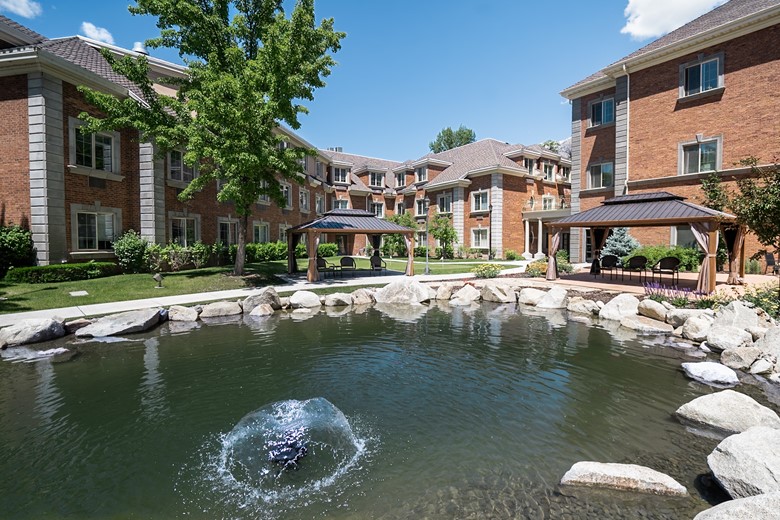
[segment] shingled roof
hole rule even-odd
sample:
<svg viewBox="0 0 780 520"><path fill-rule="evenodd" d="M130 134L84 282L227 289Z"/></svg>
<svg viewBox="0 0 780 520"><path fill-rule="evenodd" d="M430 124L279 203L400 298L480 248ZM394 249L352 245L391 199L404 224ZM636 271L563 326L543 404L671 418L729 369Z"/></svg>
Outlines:
<svg viewBox="0 0 780 520"><path fill-rule="evenodd" d="M372 213L364 210L352 209L336 209L325 213L322 217L291 228L287 232L296 233L301 233L309 230L326 231L338 231L344 233L403 233L407 234L415 232L414 230L377 217Z"/></svg>
<svg viewBox="0 0 780 520"><path fill-rule="evenodd" d="M28 44L33 44L45 41L47 38L9 18L0 14L0 24L5 25L14 31L23 35L28 42Z"/></svg>

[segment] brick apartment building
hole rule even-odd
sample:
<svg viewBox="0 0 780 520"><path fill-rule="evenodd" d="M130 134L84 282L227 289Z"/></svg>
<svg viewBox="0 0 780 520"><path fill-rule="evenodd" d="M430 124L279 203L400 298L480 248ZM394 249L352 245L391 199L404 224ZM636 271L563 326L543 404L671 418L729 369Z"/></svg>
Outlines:
<svg viewBox="0 0 780 520"><path fill-rule="evenodd" d="M81 111L100 116L75 88L80 84L122 97L140 97L137 87L113 72L98 50L105 47L120 57L135 52L81 37L49 39L0 15L0 176L4 182L0 197L0 220L31 228L40 264L112 257L111 241L126 230L135 229L152 242L189 244L195 241L235 243L238 223L232 204L216 202L217 182L185 203L176 197L198 172L182 163L182 151L174 150L160 157L152 143L143 141L135 129L89 135L79 132ZM499 258L510 248L529 257L542 255L547 249L546 221L568 214L570 160L537 145L525 147L489 139L403 163L325 150L303 160L300 181L282 184L287 203L282 209L264 198L257 201L250 220L249 238L258 242L285 240L287 228L312 220L332 208L363 208L386 218L400 211L412 211L423 230L426 214L450 214L462 248L487 252L491 245ZM149 56L152 77L184 77L186 68ZM368 244L368 237L328 236L324 240L337 243L343 253L355 254ZM316 149L293 132L280 128L291 144ZM162 93L174 93L161 83L154 85Z"/></svg>
<svg viewBox="0 0 780 520"><path fill-rule="evenodd" d="M780 97L778 93L780 76L780 0L732 0L566 89L561 94L572 102L571 208L574 213L595 207L608 198L621 195L665 191L686 197L692 202L702 204L704 199L700 181L716 170L728 188L734 190L737 179L750 173L749 169L739 166L739 161L750 156L758 158L761 164L772 164L780 159ZM691 245L695 243L688 226L636 228L632 233L644 245L669 244ZM589 239L582 229L572 229L570 248L574 261L591 260ZM748 235L745 246L748 256L762 248L753 235Z"/></svg>

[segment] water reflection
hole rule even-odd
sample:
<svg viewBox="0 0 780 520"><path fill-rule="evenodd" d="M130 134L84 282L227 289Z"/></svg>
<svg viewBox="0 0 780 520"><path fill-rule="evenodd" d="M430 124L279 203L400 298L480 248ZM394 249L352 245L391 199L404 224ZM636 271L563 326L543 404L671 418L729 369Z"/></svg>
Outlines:
<svg viewBox="0 0 780 520"><path fill-rule="evenodd" d="M384 315L398 321L408 323L414 323L423 317L428 311L430 307L423 305L406 305L384 304L379 303L374 307Z"/></svg>
<svg viewBox="0 0 780 520"><path fill-rule="evenodd" d="M169 415L165 401L165 385L159 369L160 362L159 357L159 339L155 337L147 339L144 343L145 350L143 358L144 372L139 390L141 395L141 411L145 419L153 419L157 417L164 418L162 417Z"/></svg>

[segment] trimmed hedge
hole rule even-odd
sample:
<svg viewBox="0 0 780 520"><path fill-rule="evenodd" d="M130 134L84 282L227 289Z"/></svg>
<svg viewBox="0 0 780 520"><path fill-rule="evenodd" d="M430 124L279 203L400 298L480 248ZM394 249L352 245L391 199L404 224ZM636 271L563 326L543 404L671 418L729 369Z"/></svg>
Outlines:
<svg viewBox="0 0 780 520"><path fill-rule="evenodd" d="M649 268L656 264L661 259L667 257L674 257L680 260L679 270L684 271L688 271L697 272L705 254L699 248L688 248L680 246L658 246L643 246L636 249L629 255L622 259L623 265L627 263L629 259L635 256L644 256L648 259L647 266Z"/></svg>
<svg viewBox="0 0 780 520"><path fill-rule="evenodd" d="M74 264L56 264L45 266L22 267L9 270L5 277L5 281L16 283L51 283L83 280L116 275L122 272L120 266L111 262L89 262Z"/></svg>

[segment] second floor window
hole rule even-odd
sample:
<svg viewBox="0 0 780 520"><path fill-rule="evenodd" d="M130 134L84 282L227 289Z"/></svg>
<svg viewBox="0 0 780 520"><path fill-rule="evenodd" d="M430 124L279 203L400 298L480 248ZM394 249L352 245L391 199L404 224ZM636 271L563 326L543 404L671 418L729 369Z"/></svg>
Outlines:
<svg viewBox="0 0 780 520"><path fill-rule="evenodd" d="M445 193L447 194L442 194L438 196L437 201L438 209L439 213L452 213L452 193Z"/></svg>
<svg viewBox="0 0 780 520"><path fill-rule="evenodd" d="M258 203L265 204L271 203L270 202L270 197L267 193L263 193L258 196ZM268 181L264 180L260 182L260 185L262 189L268 189L269 185Z"/></svg>
<svg viewBox="0 0 780 520"><path fill-rule="evenodd" d="M349 169L347 168L340 168L336 167L333 171L333 182L338 183L347 183L348 179Z"/></svg>
<svg viewBox="0 0 780 520"><path fill-rule="evenodd" d="M421 216L426 215L427 210L426 205L425 199L417 199L416 202L416 215Z"/></svg>
<svg viewBox="0 0 780 520"><path fill-rule="evenodd" d="M282 184L282 190L283 196L285 203L285 209L292 209L292 189L291 185L287 184Z"/></svg>
<svg viewBox="0 0 780 520"><path fill-rule="evenodd" d="M553 181L554 179L554 167L552 163L548 162L544 162L543 167L544 176L544 180L549 181Z"/></svg>
<svg viewBox="0 0 780 520"><path fill-rule="evenodd" d="M559 174L560 176L563 180L568 182L570 178L570 168L566 167L560 167L559 170Z"/></svg>
<svg viewBox="0 0 780 520"><path fill-rule="evenodd" d="M547 196L543 196L542 201L542 209L545 210L551 210L555 209L555 200L553 197Z"/></svg>
<svg viewBox="0 0 780 520"><path fill-rule="evenodd" d="M693 144L683 146L683 173L688 174L712 171L716 170L717 160L717 141L706 142Z"/></svg>
<svg viewBox="0 0 780 520"><path fill-rule="evenodd" d="M595 188L610 187L614 185L613 167L613 163L603 163L601 164L592 165L589 169L589 188Z"/></svg>
<svg viewBox="0 0 780 520"><path fill-rule="evenodd" d="M375 216L380 218L384 217L384 204L380 202L372 202L371 205L371 211Z"/></svg>
<svg viewBox="0 0 780 520"><path fill-rule="evenodd" d="M113 151L114 143L114 137L106 134L90 134L82 132L80 128L76 128L75 132L76 142L76 165L88 168L110 172L114 172L114 155Z"/></svg>
<svg viewBox="0 0 780 520"><path fill-rule="evenodd" d="M196 175L195 168L186 165L183 160L183 153L178 150L173 150L169 152L169 175L170 179L179 181L188 182L192 181Z"/></svg>
<svg viewBox="0 0 780 520"><path fill-rule="evenodd" d="M482 191L478 192L472 192L472 205L471 212L489 211L489 191Z"/></svg>
<svg viewBox="0 0 780 520"><path fill-rule="evenodd" d="M614 122L614 99L610 98L590 104L590 127L612 123Z"/></svg>
<svg viewBox="0 0 780 520"><path fill-rule="evenodd" d="M336 209L347 209L348 207L348 200L346 199L342 199L334 198L333 203L333 208Z"/></svg>
<svg viewBox="0 0 780 520"><path fill-rule="evenodd" d="M369 177L370 187L384 187L384 173L376 172L370 172Z"/></svg>
<svg viewBox="0 0 780 520"><path fill-rule="evenodd" d="M299 205L300 211L304 212L308 212L310 209L310 195L308 191L303 189L299 189Z"/></svg>
<svg viewBox="0 0 780 520"><path fill-rule="evenodd" d="M416 182L424 182L428 180L428 174L427 167L423 166L415 169L415 174Z"/></svg>
<svg viewBox="0 0 780 520"><path fill-rule="evenodd" d="M402 200L402 202L398 202L396 205L396 213L400 215L401 214L405 213L405 204Z"/></svg>
<svg viewBox="0 0 780 520"><path fill-rule="evenodd" d="M321 195L317 194L316 196L315 194L315 209L316 213L321 214L325 212L324 201L325 203L324 197Z"/></svg>
<svg viewBox="0 0 780 520"><path fill-rule="evenodd" d="M719 60L716 58L685 67L683 80L684 86L684 96L694 95L709 90L718 88L719 84Z"/></svg>

